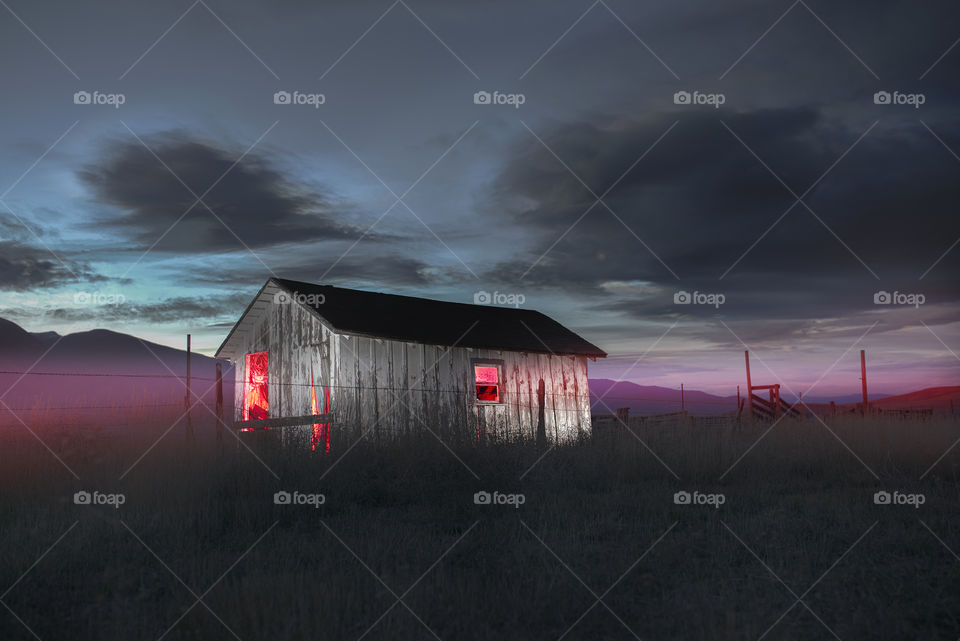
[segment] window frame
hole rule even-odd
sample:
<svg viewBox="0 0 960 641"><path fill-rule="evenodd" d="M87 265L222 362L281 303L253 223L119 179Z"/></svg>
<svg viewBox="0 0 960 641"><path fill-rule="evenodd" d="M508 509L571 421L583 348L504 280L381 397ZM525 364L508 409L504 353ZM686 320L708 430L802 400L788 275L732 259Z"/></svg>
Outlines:
<svg viewBox="0 0 960 641"><path fill-rule="evenodd" d="M504 388L503 374L504 364L504 359L478 358L470 358L471 366L471 373L473 392L473 403L477 405L505 405L503 398ZM480 400L477 395L476 367L496 367L497 371L497 392L498 400L494 401Z"/></svg>

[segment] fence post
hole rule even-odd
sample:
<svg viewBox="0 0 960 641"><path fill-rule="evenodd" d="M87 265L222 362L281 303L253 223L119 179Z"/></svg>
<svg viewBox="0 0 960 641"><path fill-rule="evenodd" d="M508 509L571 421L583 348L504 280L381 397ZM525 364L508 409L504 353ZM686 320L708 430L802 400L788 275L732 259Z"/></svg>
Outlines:
<svg viewBox="0 0 960 641"><path fill-rule="evenodd" d="M218 446L222 444L223 424L223 398L222 375L222 364L218 360L215 365L216 371L216 416L217 420L216 431L216 441Z"/></svg>
<svg viewBox="0 0 960 641"><path fill-rule="evenodd" d="M616 420L621 423L623 427L628 429L630 407L626 407L624 408L617 408L615 411Z"/></svg>
<svg viewBox="0 0 960 641"><path fill-rule="evenodd" d="M186 355L187 359L186 366L186 386L185 399L186 427L185 433L187 438L192 440L194 435L191 417L191 405L190 401L191 393L191 334L187 334L187 340Z"/></svg>
<svg viewBox="0 0 960 641"><path fill-rule="evenodd" d="M865 350L860 350L861 371L862 391L862 412L864 416L868 413L869 408L868 403L865 357Z"/></svg>

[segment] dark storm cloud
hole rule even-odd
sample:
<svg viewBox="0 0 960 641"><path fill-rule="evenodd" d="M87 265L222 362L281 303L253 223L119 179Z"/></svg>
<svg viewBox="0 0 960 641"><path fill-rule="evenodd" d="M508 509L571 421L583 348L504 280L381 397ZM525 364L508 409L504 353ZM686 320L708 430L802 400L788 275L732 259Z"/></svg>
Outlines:
<svg viewBox="0 0 960 641"><path fill-rule="evenodd" d="M72 261L62 263L48 251L14 241L0 241L0 289L11 291L26 291L38 288L54 287L66 284L81 282L105 282L109 279L95 272L85 265Z"/></svg>
<svg viewBox="0 0 960 641"><path fill-rule="evenodd" d="M615 185L604 199L616 215L597 203L561 241L555 242L597 199L537 140L529 136L495 183L496 201L510 223L525 229L536 239L527 256L499 265L492 275L504 282L558 287L599 298L598 305L640 317L672 316L698 310L673 306L672 293L679 290L726 292L728 313L759 318L824 318L871 306L873 292L884 288L926 292L928 302L955 302L957 289L947 276L958 260L950 255L920 283L919 278L960 233L954 211L960 196L957 164L917 120L894 120L878 125L804 198L816 216L799 203L751 249L751 245L795 202L795 198L736 137L740 138L799 196L871 127L873 115L839 121L815 106L745 112L687 113L632 171L622 176L679 117L675 112L639 120L598 116L585 123L560 124L537 134L597 196ZM960 140L957 119L943 117L930 124L944 140ZM635 292L613 297L609 282L634 283ZM538 265L521 277L545 251Z"/></svg>
<svg viewBox="0 0 960 641"><path fill-rule="evenodd" d="M356 255L349 255L330 270L326 280L333 282L368 282L404 286L425 286L437 280L437 275L428 264L414 257L395 255L368 256ZM322 264L318 266L296 271L303 273L305 280L310 281L311 274L314 278L327 271L328 266Z"/></svg>
<svg viewBox="0 0 960 641"><path fill-rule="evenodd" d="M266 280L272 276L312 282L321 282L320 276L329 268L329 264L317 265L308 262L273 271L258 269L248 261L234 269L211 270L204 269L194 270L191 275L180 280L181 285L201 288L210 293L202 296L183 296L168 298L153 302L141 299L143 294L133 289L122 287L103 292L109 302L51 310L48 315L60 322L82 322L86 321L113 322L146 321L156 324L166 324L182 322L196 323L198 319L212 319L208 327L214 329L230 328ZM381 286L386 285L398 288L424 286L432 280L428 266L423 262L400 256L367 257L347 254L322 282L345 286L360 284Z"/></svg>
<svg viewBox="0 0 960 641"><path fill-rule="evenodd" d="M38 245L45 242L58 247L56 230L33 225L33 233L11 215L0 215L0 290L15 291L24 291L81 282L107 282L108 278L98 273L85 262L71 258L67 252L61 251L56 255L49 249Z"/></svg>
<svg viewBox="0 0 960 641"><path fill-rule="evenodd" d="M242 249L244 244L255 249L285 244L357 238L363 231L345 221L353 208L332 195L291 182L263 156L251 152L237 162L242 153L177 134L168 133L145 139L148 148L136 140L116 141L109 145L103 159L79 171L78 176L92 189L97 202L116 209L120 214L99 221L147 248L166 233L153 250L189 253L217 252ZM204 200L190 209L199 195Z"/></svg>
<svg viewBox="0 0 960 641"><path fill-rule="evenodd" d="M118 297L123 292L119 289L108 302L77 307L52 309L49 313L52 318L62 322L94 321L103 321L118 322L147 320L152 323L159 324L186 322L194 323L199 318L237 318L238 310L242 311L252 297L237 293L225 295L214 295L199 297L183 297L169 298L154 302L133 301Z"/></svg>
<svg viewBox="0 0 960 641"><path fill-rule="evenodd" d="M243 257L228 263L220 259L215 267L194 269L184 274L178 272L184 284L230 289L243 288L251 296L269 277L275 277L343 286L387 284L400 287L409 286L413 287L430 285L447 276L447 272L433 267L419 259L395 253L383 253L384 246L378 245L376 250L368 251L361 243L344 255L348 246L335 251L323 252L324 256L318 256L317 250L306 247L287 251L275 261L267 259L268 269L257 261Z"/></svg>

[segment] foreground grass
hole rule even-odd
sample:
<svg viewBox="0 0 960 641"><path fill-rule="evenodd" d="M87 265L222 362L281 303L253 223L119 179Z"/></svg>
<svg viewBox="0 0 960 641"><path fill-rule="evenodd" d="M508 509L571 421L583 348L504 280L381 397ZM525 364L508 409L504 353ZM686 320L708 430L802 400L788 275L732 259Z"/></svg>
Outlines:
<svg viewBox="0 0 960 641"><path fill-rule="evenodd" d="M228 447L219 452L208 437L211 425L198 425L199 441L188 448L179 429L149 449L159 434L88 439L36 428L62 463L24 429L0 436L0 591L0 639L433 639L827 639L951 639L960 635L960 446L943 456L960 435L953 422L900 423L815 421L729 430L666 426L604 436L547 451L523 443L484 447L439 443L431 434L389 445L336 443L331 456ZM73 504L77 490L124 494L122 508ZM322 507L273 504L278 490L324 494ZM925 495L922 507L874 504L878 490ZM677 491L724 494L722 507L674 504ZM523 506L474 504L475 491L524 494Z"/></svg>

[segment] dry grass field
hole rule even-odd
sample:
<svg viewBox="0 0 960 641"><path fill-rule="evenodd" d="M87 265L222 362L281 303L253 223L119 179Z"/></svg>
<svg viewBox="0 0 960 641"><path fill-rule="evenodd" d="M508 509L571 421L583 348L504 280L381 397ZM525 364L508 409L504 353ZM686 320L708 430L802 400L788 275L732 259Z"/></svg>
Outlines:
<svg viewBox="0 0 960 641"><path fill-rule="evenodd" d="M216 447L211 421L197 420L197 442L187 443L179 426L157 441L169 420L157 415L123 432L107 430L88 436L53 425L30 425L50 450L18 423L0 433L0 638L5 640L168 639L551 639L957 639L960 634L960 450L960 425L945 418L913 423L870 420L784 421L765 433L769 425L708 429L680 423L607 434L546 451L529 444L441 444L431 435L387 444L336 442L329 456L253 443L253 454L226 434L226 446ZM82 490L106 504L75 504L74 494ZM491 504L476 504L476 492L490 492ZM280 491L291 492L291 504L274 503ZM890 492L890 504L874 502L879 491Z"/></svg>

